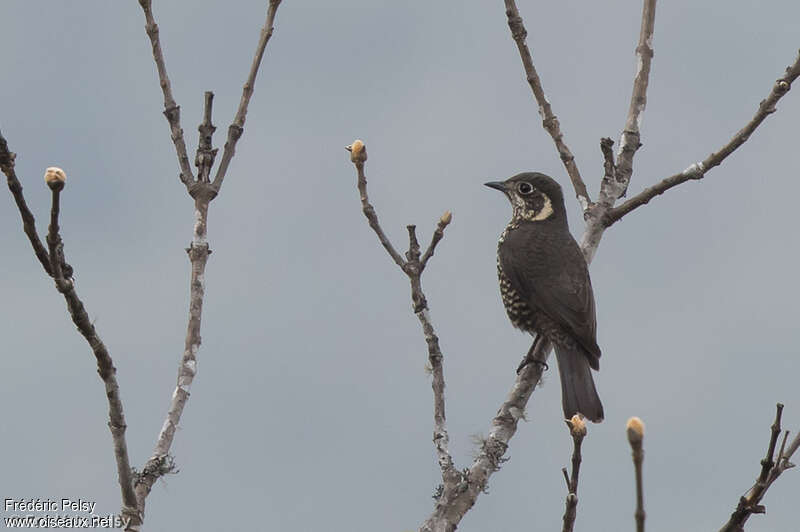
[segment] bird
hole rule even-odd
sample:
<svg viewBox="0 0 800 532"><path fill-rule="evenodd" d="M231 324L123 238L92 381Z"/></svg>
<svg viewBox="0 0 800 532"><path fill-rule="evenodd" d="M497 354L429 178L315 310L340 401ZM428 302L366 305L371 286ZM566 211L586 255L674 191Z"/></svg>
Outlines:
<svg viewBox="0 0 800 532"><path fill-rule="evenodd" d="M514 214L498 240L497 267L501 296L508 316L513 326L536 336L530 351L518 368L518 372L533 360L533 355L538 343L547 340L554 346L561 383L563 413L568 420L578 413L593 422L601 422L604 416L603 407L594 383L591 370L598 370L601 351L596 339L596 315L594 295L586 261L578 245L570 233L561 186L549 176L536 172L522 172L503 181L488 182L484 185L503 192L511 204Z"/></svg>

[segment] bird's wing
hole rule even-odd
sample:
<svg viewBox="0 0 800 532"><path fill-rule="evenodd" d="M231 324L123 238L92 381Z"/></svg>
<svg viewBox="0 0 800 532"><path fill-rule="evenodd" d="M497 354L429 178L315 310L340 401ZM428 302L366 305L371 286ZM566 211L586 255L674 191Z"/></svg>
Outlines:
<svg viewBox="0 0 800 532"><path fill-rule="evenodd" d="M597 358L601 356L596 340L596 326L595 303L587 265L578 245L568 232L563 236L555 236L539 231L511 231L500 254L501 266L514 289L534 307L544 313L574 336L587 352Z"/></svg>

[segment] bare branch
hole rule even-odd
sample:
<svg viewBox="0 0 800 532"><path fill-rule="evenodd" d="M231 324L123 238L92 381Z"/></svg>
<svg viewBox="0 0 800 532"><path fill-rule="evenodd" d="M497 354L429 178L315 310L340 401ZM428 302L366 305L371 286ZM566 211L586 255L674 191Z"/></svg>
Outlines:
<svg viewBox="0 0 800 532"><path fill-rule="evenodd" d="M351 152L351 160L354 164L357 170L358 188L362 205L362 210L370 226L376 234L380 242L389 254L393 260L401 269L405 269L405 262L398 252L394 248L380 226L375 209L370 203L367 192L367 183L364 171L364 164L367 159L366 147L362 141L357 139L350 145L346 146L346 149Z"/></svg>
<svg viewBox="0 0 800 532"><path fill-rule="evenodd" d="M638 67L633 86L625 127L622 133L619 146L614 180L603 181L598 201L606 208L610 208L618 198L624 196L632 175L632 167L634 155L641 145L640 138L640 129L647 100L646 95L649 82L650 67L653 55L653 40L656 0L644 0L639 40L636 50L636 54L638 58Z"/></svg>
<svg viewBox="0 0 800 532"><path fill-rule="evenodd" d="M762 469L758 479L759 481L764 482L767 478L771 469L775 466L775 462L773 459L778 437L781 432L781 421L784 405L780 403L776 403L776 414L775 419L771 427L771 435L767 451L765 458L761 461Z"/></svg>
<svg viewBox="0 0 800 532"><path fill-rule="evenodd" d="M635 517L637 532L644 532L645 515L643 497L643 474L642 469L644 456L643 445L643 440L644 426L641 420L637 417L633 417L628 420L626 429L628 440L632 450L632 457L635 470L636 492L636 506Z"/></svg>
<svg viewBox="0 0 800 532"><path fill-rule="evenodd" d="M254 90L255 79L267 44L274 30L274 17L281 0L269 0L265 25L262 30L237 113L230 128L222 159L212 184L209 177L217 150L212 148L212 136L216 128L212 123L213 92L205 92L203 120L198 128L200 135L195 163L198 168L198 178L195 183L188 167L188 160L179 121L179 110L172 97L158 38L158 29L152 17L151 0L140 0L147 22L147 31L153 44L154 55L165 97L166 114L171 126L182 169L181 178L195 202L195 220L192 242L187 251L191 264L189 317L184 350L180 363L176 387L173 393L167 415L157 440L152 456L147 462L138 478L135 489L138 506L143 515L146 499L157 479L175 469L169 452L197 370L197 355L201 342L200 331L205 288L204 274L208 258L211 253L206 237L209 204L218 193L230 162L235 152L235 146L242 133L249 102Z"/></svg>
<svg viewBox="0 0 800 532"><path fill-rule="evenodd" d="M741 497L728 522L721 528L719 532L741 532L750 515L758 513L765 513L765 507L760 503L772 483L786 470L794 466L789 460L800 445L800 434L796 436L786 449L787 430L776 459L774 455L778 437L781 432L781 420L783 408L783 404L779 403L776 406L776 415L770 431L770 437L765 458L761 460L761 470L755 482L746 495Z"/></svg>
<svg viewBox="0 0 800 532"><path fill-rule="evenodd" d="M235 146L243 132L249 102L254 90L255 81L266 46L274 31L274 19L281 0L269 0L265 24L261 31L260 37L247 79L243 87L243 91L239 106L233 122L228 130L228 137L224 147L223 154L213 184L214 190L218 192L224 179L230 162L235 152Z"/></svg>
<svg viewBox="0 0 800 532"><path fill-rule="evenodd" d="M152 0L139 0L145 16L146 22L145 28L152 45L153 56L155 61L164 98L164 114L168 121L171 132L171 137L175 147L181 171L180 178L188 190L194 179L190 165L182 129L180 123L180 108L175 101L172 94L170 81L167 72L159 37L159 29L154 19L152 11Z"/></svg>
<svg viewBox="0 0 800 532"><path fill-rule="evenodd" d="M152 455L145 465L136 485L136 498L139 507L143 514L146 499L155 481L165 473L162 463L170 460L169 453L184 407L190 395L190 389L197 370L197 355L201 342L200 330L205 288L205 280L204 273L208 258L211 252L206 238L208 209L210 198L200 197L195 200L195 221L192 244L187 250L191 263L191 271L189 317L184 350L179 368L177 384L172 396L168 412L160 432Z"/></svg>
<svg viewBox="0 0 800 532"><path fill-rule="evenodd" d="M28 207L23 194L23 188L15 173L15 159L16 155L8 149L7 142L0 131L0 170L7 176L7 186L11 192L22 218L23 225L23 229L29 240L36 256L46 273L51 276L50 259L48 253L41 241L35 227L35 219L32 213Z"/></svg>
<svg viewBox="0 0 800 532"><path fill-rule="evenodd" d="M573 440L572 469L571 476L568 475L566 468L561 469L567 482L568 494L565 501L565 512L563 518L563 523L562 532L572 532L576 516L578 500L577 494L578 490L580 465L582 460L581 453L581 448L582 442L587 433L586 425L581 416L575 415L570 420L565 420Z"/></svg>
<svg viewBox="0 0 800 532"><path fill-rule="evenodd" d="M59 181L54 181L51 187L52 192L51 215L51 219L46 240L48 244L48 249L50 260L50 269L54 280L58 283L64 282L64 273L58 256L63 256L63 244L59 232L59 222L58 222L60 207L60 193L64 185L63 181L60 182L60 186L58 186Z"/></svg>
<svg viewBox="0 0 800 532"><path fill-rule="evenodd" d="M435 248L444 235L444 229L452 221L452 214L450 211L446 211L440 219L436 229L433 234L431 242L423 255L421 259L421 269L425 267L429 259L434 255Z"/></svg>
<svg viewBox="0 0 800 532"><path fill-rule="evenodd" d="M55 281L57 290L64 296L72 320L91 348L96 359L97 371L105 386L106 395L109 406L109 428L111 432L122 499L122 516L130 521L134 521L139 517L133 486L133 478L129 460L125 435L127 427L112 358L91 322L83 304L77 294L72 276L72 269L63 259L63 244L59 232L59 211L60 193L63 189L66 177L62 170L54 167L48 168L45 179L52 192L51 221L47 238L49 253L45 251L36 233L34 218L28 209L22 193L22 187L16 176L14 166L14 156L8 149L6 141L0 133L0 168L6 176L9 188L17 203L25 228L35 252L45 270Z"/></svg>
<svg viewBox="0 0 800 532"><path fill-rule="evenodd" d="M731 140L717 151L712 153L704 161L693 164L683 171L663 179L662 181L644 190L615 208L609 209L604 218L604 223L607 228L627 214L637 208L648 203L653 198L682 183L703 178L708 171L719 165L732 153L747 141L751 135L768 116L776 111L776 104L789 90L792 84L800 74L800 53L793 64L786 68L785 75L775 82L767 98L761 101L755 114L749 122L733 136Z"/></svg>
<svg viewBox="0 0 800 532"><path fill-rule="evenodd" d="M367 159L366 145L359 139L345 148L351 153L351 159L357 170L359 191L363 210L370 226L375 232L380 242L393 260L409 278L414 312L421 324L428 349L428 359L432 375L432 386L434 398L434 428L433 439L443 480L443 490L452 489L462 481L462 473L456 469L449 451L449 438L446 425L443 365L443 357L437 336L430 318L429 308L421 284L421 275L436 246L443 236L445 227L452 221L452 214L447 210L440 219L429 246L422 255L414 225L407 226L409 237L409 247L405 261L396 251L378 223L377 214L368 199L366 178L364 172L364 164Z"/></svg>
<svg viewBox="0 0 800 532"><path fill-rule="evenodd" d="M420 528L420 532L434 532L454 530L465 514L475 503L479 495L486 489L490 475L497 471L505 460L504 455L508 447L508 443L516 432L519 420L524 418L525 407L534 389L540 380L549 354L552 347L549 342L543 341L538 343L532 358L535 363L527 364L517 376L515 383L507 398L492 421L488 437L484 440L478 455L469 469L465 471L462 481L449 490L447 485L438 500L433 512Z"/></svg>
<svg viewBox="0 0 800 532"><path fill-rule="evenodd" d="M630 104L625 127L622 133L615 168L613 168L613 179L609 177L609 155L605 152L611 148L606 140L601 141L601 148L604 152L606 178L602 180L600 193L596 204L584 214L586 226L581 242L581 247L588 264L592 260L604 232L607 227L605 221L608 211L613 208L615 202L626 193L631 178L633 160L635 153L641 145L640 140L640 128L646 104L646 93L649 81L650 67L653 55L653 37L656 0L643 0L643 8L639 39L636 51L639 60L637 72L635 76Z"/></svg>
<svg viewBox="0 0 800 532"><path fill-rule="evenodd" d="M544 93L540 79L534 65L526 40L527 32L514 0L505 0L506 14L512 36L518 48L528 81L538 105L543 127L550 135L573 185L578 200L584 213L588 210L592 203L590 199L586 186L581 177L573 156L565 142L558 119L553 113L552 108Z"/></svg>

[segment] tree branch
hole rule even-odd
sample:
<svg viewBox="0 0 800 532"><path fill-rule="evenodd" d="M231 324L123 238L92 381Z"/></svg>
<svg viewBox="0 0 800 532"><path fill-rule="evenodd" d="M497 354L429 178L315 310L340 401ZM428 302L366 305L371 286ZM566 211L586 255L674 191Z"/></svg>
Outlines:
<svg viewBox="0 0 800 532"><path fill-rule="evenodd" d="M634 155L641 145L640 138L640 129L647 100L646 95L649 82L650 69L653 55L653 37L655 16L656 0L644 0L639 40L636 49L636 54L638 58L638 67L633 86L625 127L622 133L618 150L614 180L604 180L602 184L598 202L605 206L610 208L618 198L624 196L632 175L632 167Z"/></svg>
<svg viewBox="0 0 800 532"><path fill-rule="evenodd" d="M438 223L430 244L422 255L414 225L407 226L409 237L409 247L405 260L398 254L379 224L375 210L368 200L366 178L364 172L364 164L367 159L366 147L360 139L345 148L351 153L351 159L357 170L359 192L363 211L369 224L392 259L410 279L413 310L421 323L428 350L428 360L432 377L432 387L434 398L434 426L433 439L443 480L442 491L452 489L463 481L462 473L455 468L452 457L449 452L449 438L446 425L443 365L443 358L438 339L430 318L429 308L421 284L421 277L428 260L433 256L435 248L444 235L444 230L452 220L452 214L448 211L443 214Z"/></svg>
<svg viewBox="0 0 800 532"><path fill-rule="evenodd" d="M22 218L23 225L23 229L31 244L35 254L40 263L47 274L51 276L50 259L48 253L41 241L37 233L35 226L35 219L26 202L23 193L23 188L15 173L15 160L16 154L9 150L6 139L2 135L0 131L0 170L7 176L7 186L11 192Z"/></svg>
<svg viewBox="0 0 800 532"><path fill-rule="evenodd" d="M646 204L655 197L678 185L688 181L701 179L713 168L719 165L732 153L747 141L751 135L768 116L776 111L776 104L789 90L792 84L800 74L800 53L792 64L787 68L784 75L775 82L767 98L761 101L755 114L751 120L731 138L729 142L700 162L693 164L683 171L663 179L662 181L644 190L615 208L609 209L604 218L604 227L609 227L636 208Z"/></svg>
<svg viewBox="0 0 800 532"><path fill-rule="evenodd" d="M22 191L22 187L15 173L14 162L15 155L8 150L7 143L0 132L0 168L6 176L8 185L14 197L23 220L23 225L36 255L47 274L53 278L57 289L64 297L72 320L91 348L96 359L97 371L105 386L106 395L109 406L109 428L111 432L122 500L122 516L129 522L138 518L138 512L133 487L133 477L128 454L125 433L127 429L113 360L89 318L84 306L77 294L72 276L72 268L64 261L63 244L59 231L60 192L64 189L66 177L62 169L54 167L48 168L44 178L52 193L51 218L47 240L49 251L45 251L37 235L34 218L27 206Z"/></svg>
<svg viewBox="0 0 800 532"><path fill-rule="evenodd" d="M632 450L632 457L635 471L636 493L636 506L635 517L637 532L644 532L645 515L643 497L643 474L642 469L644 456L643 445L643 438L644 426L641 420L637 417L633 417L628 420L626 429L628 440Z"/></svg>
<svg viewBox="0 0 800 532"><path fill-rule="evenodd" d="M153 55L155 61L164 98L164 114L168 121L170 127L172 140L175 146L181 172L179 178L189 190L194 180L188 157L182 129L180 123L180 107L174 100L159 37L159 29L154 19L152 11L152 0L139 0L145 16L146 22L145 29L151 42Z"/></svg>
<svg viewBox="0 0 800 532"><path fill-rule="evenodd" d="M206 238L209 198L201 197L195 200L195 222L192 242L187 250L191 263L191 271L189 317L184 350L179 368L176 388L173 393L167 415L158 437L152 456L146 463L136 484L136 498L140 511L144 514L145 501L155 481L163 475L172 471L171 460L169 453L183 410L190 395L190 389L197 371L197 355L201 342L200 330L205 288L204 272L208 258L211 252Z"/></svg>
<svg viewBox="0 0 800 532"><path fill-rule="evenodd" d="M367 184L366 177L364 173L364 164L367 159L367 152L364 143L357 138L352 144L345 147L351 154L351 160L356 167L358 179L357 185L359 190L363 213L367 219L370 226L376 234L380 242L389 254L393 261L403 270L405 266L405 261L395 249L383 231L379 223L376 212L374 208L369 201L367 190Z"/></svg>
<svg viewBox="0 0 800 532"><path fill-rule="evenodd" d="M563 134L560 129L560 123L554 114L550 103L545 96L540 79L533 63L530 51L526 43L527 32L514 0L505 0L506 14L511 34L517 46L528 81L538 105L543 127L550 135L573 185L578 200L585 214L592 204L586 186L581 177L573 156L565 142Z"/></svg>
<svg viewBox="0 0 800 532"><path fill-rule="evenodd" d="M650 70L653 54L653 38L656 0L643 0L643 6L639 40L636 49L638 60L638 66L634 81L626 124L621 136L613 179L603 178L597 203L585 215L586 229L580 243L589 264L607 227L605 223L606 214L613 206L616 201L626 193L632 175L633 159L636 152L641 145L640 138L640 130L646 103L646 92L648 87ZM606 162L606 175L609 170L607 150L611 147L605 139L601 144Z"/></svg>
<svg viewBox="0 0 800 532"><path fill-rule="evenodd" d="M565 478L567 484L568 494L565 501L565 512L563 518L563 523L562 532L572 532L576 516L578 500L577 496L581 461L581 448L582 442L587 433L586 425L581 416L575 415L569 420L565 420L573 440L572 468L571 477L567 472L567 468L562 468L562 472Z"/></svg>
<svg viewBox="0 0 800 532"><path fill-rule="evenodd" d="M783 408L783 404L779 403L776 406L776 416L771 428L768 446L765 458L761 460L761 470L755 482L746 495L741 497L728 522L721 528L719 532L740 532L744 530L744 526L750 515L758 513L762 514L766 511L764 506L759 504L774 481L786 470L795 466L789 461L800 445L800 434L796 435L792 442L786 448L786 442L789 432L786 431L776 459L775 452L778 437L781 432L781 420Z"/></svg>
<svg viewBox="0 0 800 532"><path fill-rule="evenodd" d="M552 347L546 340L538 343L533 356L534 363L529 364L518 374L514 385L507 398L492 421L489 434L482 444L478 455L469 469L464 471L462 481L449 488L445 485L432 513L420 528L420 532L446 532L453 531L466 513L475 503L479 494L485 491L490 476L507 460L503 457L508 447L508 443L516 432L519 420L524 418L525 407L534 389L540 380L549 354Z"/></svg>
<svg viewBox="0 0 800 532"><path fill-rule="evenodd" d="M235 146L242 134L250 99L254 90L255 81L266 46L274 31L274 19L281 0L269 0L265 24L261 31L260 37L247 79L243 87L243 91L239 106L233 122L228 130L228 137L224 147L222 158L213 182L214 191L219 192L230 162L235 152Z"/></svg>
<svg viewBox="0 0 800 532"><path fill-rule="evenodd" d="M135 488L136 501L141 515L144 515L145 502L156 480L162 476L174 471L173 459L169 452L197 370L197 355L201 342L200 330L205 289L205 268L211 251L207 239L207 222L209 205L218 193L230 162L234 155L236 143L242 134L247 110L266 45L274 31L274 18L281 0L269 0L265 25L262 30L237 113L230 128L222 159L212 184L209 177L217 151L212 148L212 136L216 128L212 123L213 92L205 92L203 119L198 128L200 136L195 162L198 169L198 177L196 182L190 170L179 117L179 109L172 96L158 37L158 28L153 19L150 0L139 0L147 21L146 29L153 45L153 51L165 100L165 114L170 124L182 172L181 177L195 203L195 221L192 241L187 251L191 264L189 316L184 351L181 358L176 387L172 395L167 415L158 437L153 453L138 476Z"/></svg>

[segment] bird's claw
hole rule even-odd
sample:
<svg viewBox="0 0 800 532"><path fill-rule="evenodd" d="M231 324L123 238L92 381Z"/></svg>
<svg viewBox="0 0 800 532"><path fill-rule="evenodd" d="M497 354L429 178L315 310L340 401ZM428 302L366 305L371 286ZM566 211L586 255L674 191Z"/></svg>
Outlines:
<svg viewBox="0 0 800 532"><path fill-rule="evenodd" d="M516 371L517 374L520 374L525 367L530 364L536 364L540 365L543 371L549 370L549 367L547 363L536 359L532 357L526 356L519 365Z"/></svg>

